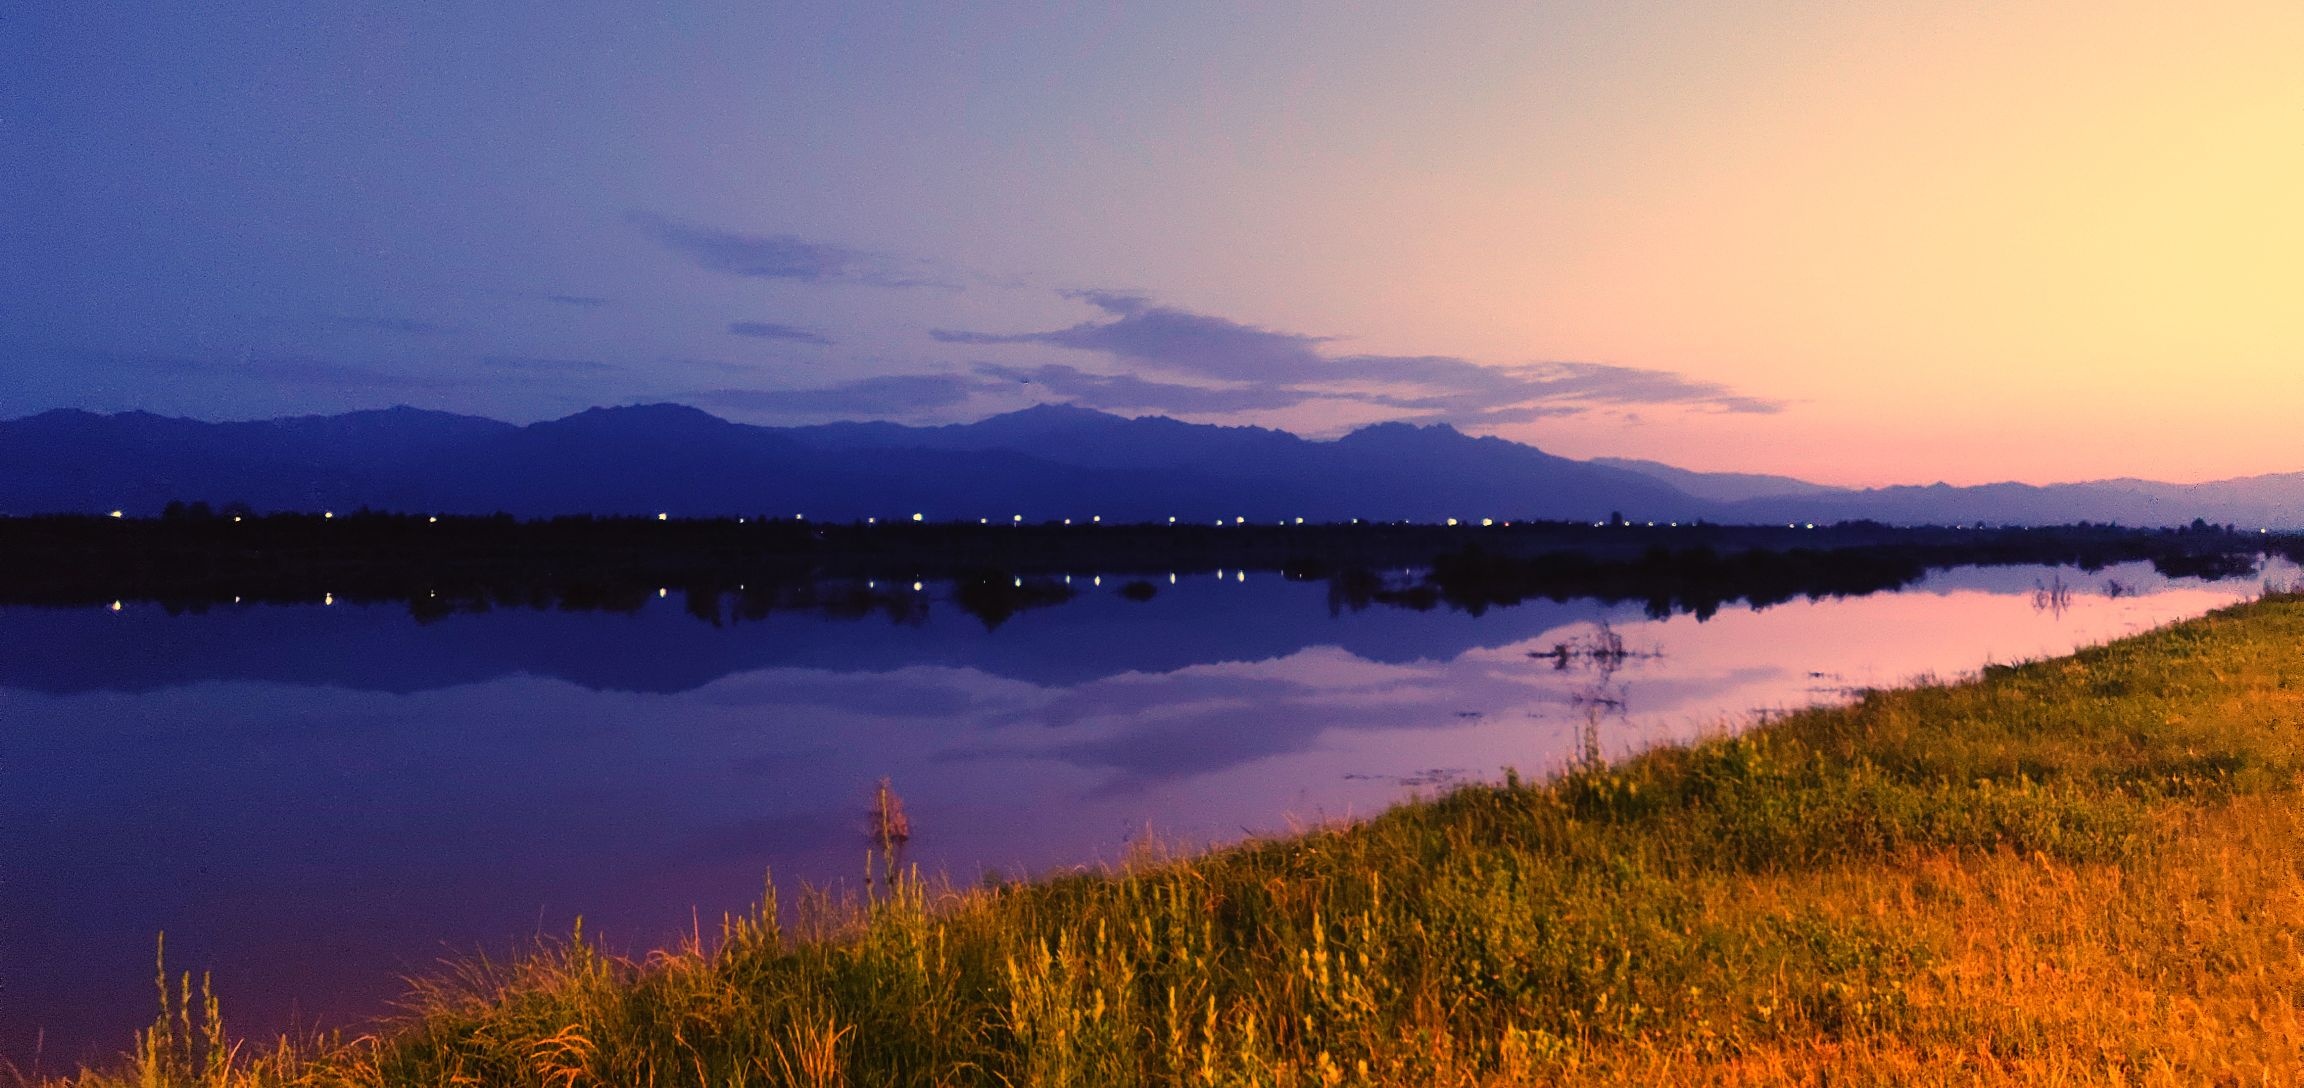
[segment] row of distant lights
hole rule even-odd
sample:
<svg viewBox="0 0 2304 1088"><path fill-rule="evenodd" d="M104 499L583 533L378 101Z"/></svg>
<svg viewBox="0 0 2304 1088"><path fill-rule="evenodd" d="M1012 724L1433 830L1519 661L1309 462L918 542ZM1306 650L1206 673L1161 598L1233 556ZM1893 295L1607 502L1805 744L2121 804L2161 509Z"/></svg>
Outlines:
<svg viewBox="0 0 2304 1088"><path fill-rule="evenodd" d="M1493 527L1499 524L1509 528L1513 523L1508 520L1500 523L1492 518L1482 518L1479 522L1480 527ZM1786 524L1787 529L1814 530L1818 526L1812 522ZM1276 524L1302 526L1306 519L1296 516L1292 521L1284 519ZM1445 518L1446 526L1457 527L1464 524L1459 518ZM117 519L124 518L124 510L115 509L108 512L109 517ZM924 513L915 512L909 518L916 523L925 522ZM670 512L659 512L655 519L661 522L669 521ZM1246 517L1234 517L1229 525L1246 525ZM1013 515L1013 523L1022 524L1025 519L1023 514ZM1957 525L1953 528L1981 529L1986 526L1979 524L1971 526ZM1594 521L1592 527L1607 527L1608 522ZM1220 527L1229 524L1220 517L1213 522ZM1171 516L1166 519L1168 524L1178 524L1178 518ZM324 511L323 519L333 519L333 511ZM428 516L427 523L438 523L438 516ZM866 524L877 524L877 517L867 517ZM1644 522L1645 527L1658 527L1657 521ZM1680 522L1666 522L1666 527L1678 528ZM1101 523L1100 515L1089 518L1091 523ZM231 520L237 524L244 519L239 515L234 515ZM1064 518L1062 524L1073 525L1073 518ZM2259 528L2259 534L2269 535L2269 528ZM979 518L979 524L990 524L989 518ZM1352 518L1350 524L1360 524L1362 519ZM795 520L805 520L805 515L795 515ZM738 524L746 523L748 519L739 517ZM1636 523L1626 522L1625 527L1634 527Z"/></svg>

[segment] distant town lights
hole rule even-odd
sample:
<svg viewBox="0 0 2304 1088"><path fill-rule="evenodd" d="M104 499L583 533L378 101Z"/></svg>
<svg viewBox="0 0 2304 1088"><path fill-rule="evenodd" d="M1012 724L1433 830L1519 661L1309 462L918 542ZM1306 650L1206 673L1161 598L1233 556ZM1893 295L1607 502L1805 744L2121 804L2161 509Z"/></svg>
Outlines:
<svg viewBox="0 0 2304 1088"><path fill-rule="evenodd" d="M124 517L124 511L119 509L115 509L109 512L108 516L115 519L119 519Z"/></svg>
<svg viewBox="0 0 2304 1088"><path fill-rule="evenodd" d="M323 515L325 519L333 519L333 511L325 511Z"/></svg>
<svg viewBox="0 0 2304 1088"><path fill-rule="evenodd" d="M438 520L437 516L430 516L428 519L428 523L432 523L436 524ZM239 521L239 517L235 517L235 521Z"/></svg>
<svg viewBox="0 0 2304 1088"><path fill-rule="evenodd" d="M656 516L658 521L668 521L668 512L661 512Z"/></svg>
<svg viewBox="0 0 2304 1088"><path fill-rule="evenodd" d="M1446 525L1451 527L1459 525L1459 519L1451 517L1446 519Z"/></svg>
<svg viewBox="0 0 2304 1088"><path fill-rule="evenodd" d="M916 522L924 522L924 514L920 512L916 512L911 515L911 521Z"/></svg>
<svg viewBox="0 0 2304 1088"><path fill-rule="evenodd" d="M1481 525L1484 527L1492 527L1495 523L1493 519L1484 517L1481 521Z"/></svg>

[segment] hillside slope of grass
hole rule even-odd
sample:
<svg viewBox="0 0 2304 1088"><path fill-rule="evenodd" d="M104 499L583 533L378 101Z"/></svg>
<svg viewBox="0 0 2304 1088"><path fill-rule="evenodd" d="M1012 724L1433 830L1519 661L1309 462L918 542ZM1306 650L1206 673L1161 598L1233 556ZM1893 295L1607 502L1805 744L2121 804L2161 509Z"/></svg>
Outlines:
<svg viewBox="0 0 2304 1088"><path fill-rule="evenodd" d="M418 988L406 1017L372 1035L259 1050L227 1044L198 1007L171 1012L118 1067L66 1079L81 1088L121 1085L1474 1085L1540 1083L2296 1083L2304 1080L2304 792L2304 598L2277 597L2061 659L1992 670L1974 682L1869 693L1851 706L1794 713L1746 732L1541 781L1470 787L1356 824L1098 875L953 891L900 875L861 904L811 900L781 914L770 901L695 945L628 962L577 937L518 963L478 964Z"/></svg>

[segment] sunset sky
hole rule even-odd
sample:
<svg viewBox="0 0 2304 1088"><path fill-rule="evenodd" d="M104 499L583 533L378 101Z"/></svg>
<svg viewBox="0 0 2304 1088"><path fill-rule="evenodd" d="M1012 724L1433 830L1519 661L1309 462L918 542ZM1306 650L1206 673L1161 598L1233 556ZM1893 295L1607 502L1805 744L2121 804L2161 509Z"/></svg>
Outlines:
<svg viewBox="0 0 2304 1088"><path fill-rule="evenodd" d="M2215 2L1147 3L1109 11L1054 4L504 3L341 6L221 3L21 5L0 22L0 419L66 406L236 419L411 404L528 422L596 405L676 400L745 422L964 421L1045 401L1330 435L1376 419L1445 421L1578 457L1616 455L1849 484L2144 477L2182 481L2304 469L2304 5L2292 0Z"/></svg>

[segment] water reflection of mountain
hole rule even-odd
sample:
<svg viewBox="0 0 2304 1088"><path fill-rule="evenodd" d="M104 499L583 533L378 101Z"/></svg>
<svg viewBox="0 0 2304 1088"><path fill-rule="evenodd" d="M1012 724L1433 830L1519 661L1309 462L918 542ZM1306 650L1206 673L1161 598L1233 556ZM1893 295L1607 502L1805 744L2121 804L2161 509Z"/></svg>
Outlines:
<svg viewBox="0 0 2304 1088"><path fill-rule="evenodd" d="M1161 580L1151 601L1124 600L1114 578L1058 607L1025 610L991 629L928 586L926 614L918 623L896 623L878 611L854 619L779 610L752 622L732 617L718 628L686 615L676 594L632 614L499 609L416 624L402 606L225 606L174 617L148 605L123 610L0 608L0 639L12 648L0 661L0 686L56 694L96 691L146 691L206 681L262 681L401 693L440 689L518 674L555 678L589 689L668 693L692 690L731 674L772 667L805 667L845 673L877 673L915 665L964 667L1045 686L1066 686L1130 672L1165 673L1195 665L1276 659L1318 645L1334 645L1368 661L1450 660L1471 649L1508 645L1569 621L1608 613L1600 603L1536 601L1475 616L1451 610L1375 609L1331 615L1323 583L1290 583L1273 574L1253 574L1244 582L1200 573L1172 586Z"/></svg>

